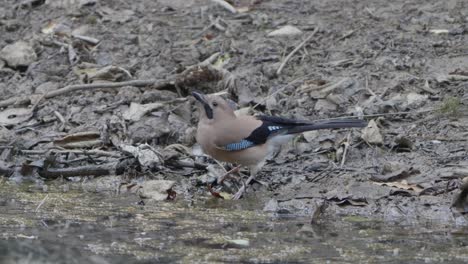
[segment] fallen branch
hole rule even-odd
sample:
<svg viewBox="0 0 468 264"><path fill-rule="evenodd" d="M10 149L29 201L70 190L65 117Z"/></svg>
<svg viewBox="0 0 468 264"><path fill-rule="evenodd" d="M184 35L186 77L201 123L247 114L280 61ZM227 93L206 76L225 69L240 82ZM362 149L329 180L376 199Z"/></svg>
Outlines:
<svg viewBox="0 0 468 264"><path fill-rule="evenodd" d="M420 110L412 111L406 111L390 113L373 114L358 116L360 117L359 118L369 117L376 117L387 116L402 115L406 115L419 114L423 113L434 112L440 110L440 108L431 108L429 109ZM358 118L358 117L356 116L350 115L352 116L344 116L332 118L328 118L313 120L315 121L334 120L336 120L348 118Z"/></svg>
<svg viewBox="0 0 468 264"><path fill-rule="evenodd" d="M44 97L46 99L76 91L85 90L89 90L103 88L119 88L127 86L142 87L146 86L153 85L155 89L160 89L171 84L171 81L164 81L153 79L148 80L136 80L120 82L102 83L81 84L71 85L65 87L45 94ZM18 96L6 100L0 101L0 108L9 106L15 104L28 104L32 101L30 96Z"/></svg>
<svg viewBox="0 0 468 264"><path fill-rule="evenodd" d="M94 45L96 45L101 41L98 39L87 36L75 34L72 34L72 37L76 38L91 44Z"/></svg>
<svg viewBox="0 0 468 264"><path fill-rule="evenodd" d="M193 37L197 38L201 37L204 33L211 29L211 27L215 27L219 29L219 23L220 19L219 17L217 18L207 26L203 28L201 32L198 33ZM226 31L224 30L226 29L222 30L222 31Z"/></svg>
<svg viewBox="0 0 468 264"><path fill-rule="evenodd" d="M41 150L20 150L21 153L27 155L42 155L47 153L51 151L57 153L62 154L66 154L70 153L88 155L105 156L109 157L120 158L123 156L116 152L111 152L99 150L67 150L59 149L51 148L53 149Z"/></svg>
<svg viewBox="0 0 468 264"><path fill-rule="evenodd" d="M81 166L77 167L63 168L48 168L47 170L39 171L39 175L45 178L52 179L60 177L88 176L100 176L107 175L116 174L118 163L114 162L115 163L109 163L98 165Z"/></svg>
<svg viewBox="0 0 468 264"><path fill-rule="evenodd" d="M281 72L285 66L287 62L291 59L294 54L298 51L317 33L319 29L317 26L314 31L303 41L288 55L280 65L276 73L278 75L280 75Z"/></svg>
<svg viewBox="0 0 468 264"><path fill-rule="evenodd" d="M153 89L161 89L168 86L183 87L190 87L195 85L199 85L200 82L208 82L217 81L224 79L229 80L233 78L227 70L209 65L219 57L220 53L215 53L204 61L196 65L189 67L182 73L169 76L163 80L157 79L139 80L135 80L120 82L81 84L69 85L63 88L43 94L40 99L47 99L73 92L82 90L105 89L113 89L128 86L139 87L152 86ZM1 108L16 104L30 104L34 95L28 95L26 96L18 96L6 100L0 101L0 108Z"/></svg>
<svg viewBox="0 0 468 264"><path fill-rule="evenodd" d="M200 170L206 170L208 166L208 165L196 162L192 162L181 160L172 160L164 162L166 163L164 164L167 165L177 168L192 168Z"/></svg>

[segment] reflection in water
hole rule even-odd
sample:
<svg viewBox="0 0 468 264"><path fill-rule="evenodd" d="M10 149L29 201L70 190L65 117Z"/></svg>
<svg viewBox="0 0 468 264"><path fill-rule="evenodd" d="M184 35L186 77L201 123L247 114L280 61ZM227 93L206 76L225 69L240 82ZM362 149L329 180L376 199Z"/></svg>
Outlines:
<svg viewBox="0 0 468 264"><path fill-rule="evenodd" d="M38 205L47 195L41 192L28 191L4 192L0 188L0 239L0 263L127 263L131 262L164 263L174 262L191 263L221 262L242 263L319 263L333 262L398 263L404 262L419 263L450 261L454 263L465 263L468 259L466 230L434 225L426 226L404 226L374 221L358 217L347 217L337 220L312 225L307 217L280 217L253 210L246 210L237 204L220 201L207 205L200 205L190 208L183 204L168 202L139 206L135 196L112 196L94 193L70 192L65 193L49 191L47 199L38 210Z"/></svg>

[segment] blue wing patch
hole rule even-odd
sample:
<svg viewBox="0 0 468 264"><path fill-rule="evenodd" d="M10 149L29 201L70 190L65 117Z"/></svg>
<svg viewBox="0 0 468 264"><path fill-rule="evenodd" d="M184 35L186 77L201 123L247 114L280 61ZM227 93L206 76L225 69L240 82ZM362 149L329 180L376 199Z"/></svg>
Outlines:
<svg viewBox="0 0 468 264"><path fill-rule="evenodd" d="M254 143L248 140L244 139L239 142L227 144L224 148L226 150L230 151L234 151L246 149L255 145Z"/></svg>
<svg viewBox="0 0 468 264"><path fill-rule="evenodd" d="M283 127L277 126L268 126L268 130L271 131L275 131L280 129Z"/></svg>

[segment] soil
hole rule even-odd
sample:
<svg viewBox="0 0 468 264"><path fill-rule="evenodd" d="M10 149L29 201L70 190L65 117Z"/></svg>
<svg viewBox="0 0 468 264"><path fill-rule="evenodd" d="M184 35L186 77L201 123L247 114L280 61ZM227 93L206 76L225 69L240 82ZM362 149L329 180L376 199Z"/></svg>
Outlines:
<svg viewBox="0 0 468 264"><path fill-rule="evenodd" d="M374 120L380 131L366 132L360 129L326 130L297 137L263 168L240 206L257 199L254 209L272 211L280 214L329 215L357 215L393 221L433 221L466 225L464 181L468 175L468 34L468 3L462 0L438 1L385 1L381 0L359 1L232 1L239 12L231 13L213 1L109 1L24 1L4 0L0 5L0 49L21 40L31 45L36 56L26 65L14 66L0 62L0 116L10 121L0 126L0 172L13 181L33 180L45 186L51 181L89 181L102 174L118 174L122 182L143 182L149 179L175 180L176 199L198 203L214 198L207 192L206 185L214 171L222 172L209 157L199 157L194 137L198 115L190 91L196 89L208 93L223 91L242 108L251 107L250 114L263 113L307 120L363 115L366 120ZM55 96L43 96L69 85L155 79L154 84L104 88L80 89ZM122 147L143 145L159 155L146 163ZM288 25L294 26L303 33L272 37L267 34ZM279 73L279 66L306 38L310 38L290 58ZM235 181L229 181L222 191L232 193L238 186ZM363 134L377 132L377 139L371 140ZM213 57L209 64L199 64ZM64 170L79 168L66 174Z"/></svg>

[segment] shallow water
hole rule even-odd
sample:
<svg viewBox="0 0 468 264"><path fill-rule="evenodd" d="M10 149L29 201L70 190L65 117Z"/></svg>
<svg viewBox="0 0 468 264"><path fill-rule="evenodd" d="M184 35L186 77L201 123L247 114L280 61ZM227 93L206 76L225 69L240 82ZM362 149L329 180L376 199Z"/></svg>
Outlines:
<svg viewBox="0 0 468 264"><path fill-rule="evenodd" d="M308 216L280 216L247 209L249 205L231 201L211 200L204 204L188 206L185 202L161 202L142 206L137 204L138 198L134 195L113 195L72 190L60 191L60 187L50 187L47 193L33 185L19 186L4 182L0 184L0 263L167 263L171 262L188 263L324 263L328 261L336 263L436 263L447 261L454 263L466 263L468 259L468 230L439 224L427 224L401 225L353 216L347 216L332 220L322 219L323 224L311 224Z"/></svg>

